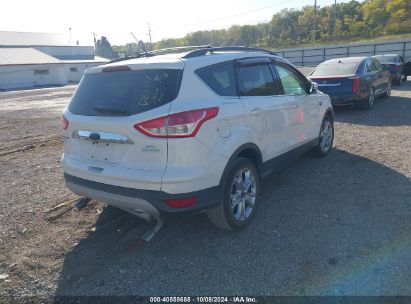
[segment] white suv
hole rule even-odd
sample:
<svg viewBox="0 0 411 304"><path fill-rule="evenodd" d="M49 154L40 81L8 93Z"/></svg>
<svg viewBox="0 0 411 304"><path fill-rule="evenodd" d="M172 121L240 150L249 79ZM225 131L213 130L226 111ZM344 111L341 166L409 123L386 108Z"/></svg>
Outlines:
<svg viewBox="0 0 411 304"><path fill-rule="evenodd" d="M77 194L118 207L148 220L155 219L160 223L163 215L179 213L207 212L212 223L222 228L234 230L245 227L254 215L261 190L260 179L307 150L312 150L319 156L326 156L332 147L333 137L333 111L329 97L321 92L287 61L268 51L257 49L237 47L216 48L202 47L188 52L163 55L149 54L145 57L115 62L88 70L63 114L64 151L63 164L67 187Z"/></svg>

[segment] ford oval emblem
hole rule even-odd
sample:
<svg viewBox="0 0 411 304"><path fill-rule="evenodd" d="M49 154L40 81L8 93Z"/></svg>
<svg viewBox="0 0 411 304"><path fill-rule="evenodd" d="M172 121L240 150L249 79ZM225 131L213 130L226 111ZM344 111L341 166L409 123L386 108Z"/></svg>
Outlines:
<svg viewBox="0 0 411 304"><path fill-rule="evenodd" d="M90 139L94 141L96 141L100 140L100 134L98 133L91 133L89 136Z"/></svg>

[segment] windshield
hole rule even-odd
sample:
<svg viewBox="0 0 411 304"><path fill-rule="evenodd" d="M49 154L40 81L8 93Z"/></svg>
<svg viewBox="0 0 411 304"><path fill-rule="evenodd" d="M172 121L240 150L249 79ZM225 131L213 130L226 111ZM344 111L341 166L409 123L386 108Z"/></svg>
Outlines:
<svg viewBox="0 0 411 304"><path fill-rule="evenodd" d="M354 62L356 63L325 63L321 64L312 72L311 76L322 76L339 75L343 75L354 74L357 70L359 62Z"/></svg>
<svg viewBox="0 0 411 304"><path fill-rule="evenodd" d="M382 63L396 63L397 61L397 56L375 56L374 58L381 62Z"/></svg>
<svg viewBox="0 0 411 304"><path fill-rule="evenodd" d="M69 109L73 114L91 116L126 116L138 114L163 105L170 102L176 98L178 94L181 80L182 70L176 69L151 69L148 70L105 72L93 74L86 74L80 83L78 88L69 105Z"/></svg>

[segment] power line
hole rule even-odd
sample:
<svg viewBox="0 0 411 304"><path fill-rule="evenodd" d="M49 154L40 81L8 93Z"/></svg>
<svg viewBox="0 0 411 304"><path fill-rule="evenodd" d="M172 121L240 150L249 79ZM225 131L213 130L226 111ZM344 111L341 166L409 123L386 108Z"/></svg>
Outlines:
<svg viewBox="0 0 411 304"><path fill-rule="evenodd" d="M291 2L296 0L286 0L288 1L283 1L279 3L274 4L260 8L244 12L237 14L219 18L192 24L186 25L184 26L193 26L205 24L218 21L229 19L236 17L241 16L259 11L267 9L273 7Z"/></svg>

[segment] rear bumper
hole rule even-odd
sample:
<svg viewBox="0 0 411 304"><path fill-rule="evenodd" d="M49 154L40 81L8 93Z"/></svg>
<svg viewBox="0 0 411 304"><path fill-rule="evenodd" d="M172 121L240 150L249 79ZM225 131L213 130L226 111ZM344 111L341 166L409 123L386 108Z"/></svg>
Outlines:
<svg viewBox="0 0 411 304"><path fill-rule="evenodd" d="M349 95L347 96L337 96L339 97L330 96L333 107L334 106L352 105L356 103L365 100L356 95Z"/></svg>
<svg viewBox="0 0 411 304"><path fill-rule="evenodd" d="M217 186L193 192L177 194L170 194L162 191L150 190L146 190L116 186L79 178L69 174L64 173L67 187L73 192L79 195L95 199L102 202L125 210L138 215L149 215L155 217L168 214L187 213L197 213L211 208L219 203L220 191L220 187ZM167 205L165 199L175 199L190 198L196 196L196 202L192 207L178 208L173 208Z"/></svg>
<svg viewBox="0 0 411 304"><path fill-rule="evenodd" d="M391 72L391 77L392 81L397 81L401 80L404 76L403 77L402 73L398 72Z"/></svg>

